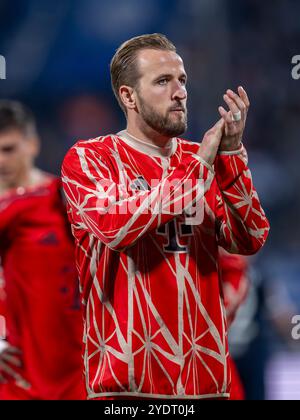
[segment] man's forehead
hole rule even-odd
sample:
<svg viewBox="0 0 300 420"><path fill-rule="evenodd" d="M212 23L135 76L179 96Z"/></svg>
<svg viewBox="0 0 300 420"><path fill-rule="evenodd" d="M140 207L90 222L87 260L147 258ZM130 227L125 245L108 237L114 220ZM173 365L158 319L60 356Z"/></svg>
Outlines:
<svg viewBox="0 0 300 420"><path fill-rule="evenodd" d="M20 131L16 129L12 129L2 132L0 132L0 144L2 145L7 144L11 144L16 143L20 141L25 139L25 138L24 134Z"/></svg>
<svg viewBox="0 0 300 420"><path fill-rule="evenodd" d="M172 71L176 71L184 72L184 64L182 58L176 53L172 51L149 49L143 50L139 51L137 57L139 70L143 75L146 72L157 71L159 70L163 72L167 70Z"/></svg>

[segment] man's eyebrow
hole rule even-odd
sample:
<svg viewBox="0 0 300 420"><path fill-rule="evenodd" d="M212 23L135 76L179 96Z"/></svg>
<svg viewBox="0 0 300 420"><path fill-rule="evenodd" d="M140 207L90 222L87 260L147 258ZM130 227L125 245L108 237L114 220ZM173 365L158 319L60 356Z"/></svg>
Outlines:
<svg viewBox="0 0 300 420"><path fill-rule="evenodd" d="M155 79L156 81L164 78L170 78L170 79L174 77L174 75L173 74L169 74L165 73L166 74L162 74L156 77ZM187 81L187 77L188 78L186 73L182 73L179 77L180 78L184 77Z"/></svg>

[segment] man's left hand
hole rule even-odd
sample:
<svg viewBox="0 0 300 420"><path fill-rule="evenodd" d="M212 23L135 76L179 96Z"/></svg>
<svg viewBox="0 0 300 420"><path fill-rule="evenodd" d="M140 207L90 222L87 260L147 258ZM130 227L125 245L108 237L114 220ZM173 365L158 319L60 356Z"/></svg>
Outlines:
<svg viewBox="0 0 300 420"><path fill-rule="evenodd" d="M230 111L226 111L221 105L218 109L220 114L225 121L225 125L224 132L220 145L220 151L229 151L238 150L241 146L242 138L245 127L247 115L249 109L250 103L246 91L242 87L238 87L238 94L231 90L227 90L225 95L223 96L224 100L228 106L229 110Z"/></svg>

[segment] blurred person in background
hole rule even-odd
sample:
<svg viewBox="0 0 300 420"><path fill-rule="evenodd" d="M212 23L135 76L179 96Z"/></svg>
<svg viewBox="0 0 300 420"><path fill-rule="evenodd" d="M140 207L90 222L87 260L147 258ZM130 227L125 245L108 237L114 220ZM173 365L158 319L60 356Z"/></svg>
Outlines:
<svg viewBox="0 0 300 420"><path fill-rule="evenodd" d="M1 341L5 339L6 335L5 320L4 316L5 310L5 297L4 282L3 271L1 265L0 268L0 351L2 350Z"/></svg>
<svg viewBox="0 0 300 420"><path fill-rule="evenodd" d="M267 320L266 295L266 280L260 267L256 260L251 258L248 263L247 275L248 281L248 289L246 298L240 306L238 311L229 331L229 346L232 357L238 369L240 377L244 387L246 400L265 400L266 396L265 375L266 364L269 356L269 347L272 342L269 336L270 324Z"/></svg>
<svg viewBox="0 0 300 420"><path fill-rule="evenodd" d="M220 247L219 252L219 268L225 308L228 327L229 331L240 307L246 299L249 288L248 269L248 260L244 256L230 254ZM239 372L233 359L230 356L231 378L231 387L230 400L245 400L245 392L244 385L240 377Z"/></svg>
<svg viewBox="0 0 300 420"><path fill-rule="evenodd" d="M74 247L66 216L65 206L61 193L61 184L59 179L36 168L34 162L39 152L39 140L35 121L31 111L18 102L0 100L0 252L4 283L1 292L2 302L0 306L6 322L7 340L0 353L0 399L40 399L44 400L65 399L85 399L82 372L81 346L82 339L82 315L79 301L78 278L74 258Z"/></svg>
<svg viewBox="0 0 300 420"><path fill-rule="evenodd" d="M229 109L219 108L221 119L205 135L201 145L178 138L187 129L187 77L183 62L172 43L164 35L152 34L134 38L124 43L117 51L111 63L111 74L114 93L127 118L127 129L118 133L76 143L66 155L62 170L62 180L68 203L68 213L76 243L77 261L85 306L85 367L88 399L148 398L228 398L230 393L230 363L228 355L227 331L218 266L218 244L232 253L255 254L264 244L270 228L253 185L247 163L247 155L241 141L245 126L249 102L246 92L241 86L236 93L227 89L224 100ZM195 203L203 202L204 218L202 222L189 221L190 207ZM186 180L190 183L180 210L175 204L181 200ZM175 180L177 187L168 191L168 183L174 185Z"/></svg>

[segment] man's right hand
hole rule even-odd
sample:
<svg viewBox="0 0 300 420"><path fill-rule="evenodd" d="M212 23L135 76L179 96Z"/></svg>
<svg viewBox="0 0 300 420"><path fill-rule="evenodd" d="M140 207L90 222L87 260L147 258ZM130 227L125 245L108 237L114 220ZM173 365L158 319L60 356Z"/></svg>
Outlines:
<svg viewBox="0 0 300 420"><path fill-rule="evenodd" d="M211 129L206 132L202 141L198 152L196 153L211 166L213 165L217 154L224 131L225 122L222 117Z"/></svg>

